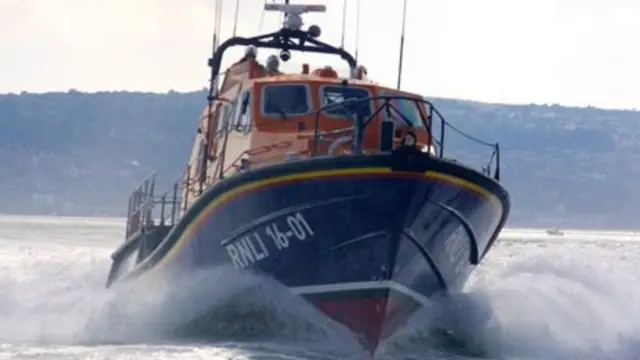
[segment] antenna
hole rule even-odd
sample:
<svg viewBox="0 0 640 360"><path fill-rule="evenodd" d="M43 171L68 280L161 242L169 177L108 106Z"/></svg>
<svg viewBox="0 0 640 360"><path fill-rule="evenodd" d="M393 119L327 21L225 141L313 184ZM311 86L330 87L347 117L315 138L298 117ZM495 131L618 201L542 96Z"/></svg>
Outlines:
<svg viewBox="0 0 640 360"><path fill-rule="evenodd" d="M235 13L234 17L235 17L233 29L233 36L235 37L237 32L237 28L239 12L239 8L240 0L236 0Z"/></svg>
<svg viewBox="0 0 640 360"><path fill-rule="evenodd" d="M407 4L407 0L404 0L403 7L402 28L400 42L400 46L399 61L397 79L397 89L400 90L402 74L403 58L404 44L405 36L406 14Z"/></svg>
<svg viewBox="0 0 640 360"><path fill-rule="evenodd" d="M265 12L264 7L261 13L260 19L258 27L258 32L261 32L262 30L264 20L264 16ZM268 0L264 0L264 4L266 5Z"/></svg>
<svg viewBox="0 0 640 360"><path fill-rule="evenodd" d="M222 4L223 0L216 0L215 3L215 11L214 9L215 22L213 36L212 57L216 51L220 43L221 24L222 22L221 16L222 14ZM210 81L210 89L209 94L211 98L213 93L218 88L219 78L218 74L212 74Z"/></svg>
<svg viewBox="0 0 640 360"><path fill-rule="evenodd" d="M345 39L346 21L347 5L347 1L345 0L343 0L343 8L342 25L341 44L341 48L344 48Z"/></svg>
<svg viewBox="0 0 640 360"><path fill-rule="evenodd" d="M308 12L326 12L326 5L315 5L293 4L288 4L288 0L286 4L270 4L268 3L264 5L264 11L278 11L284 13L283 29L300 30L303 24L301 15Z"/></svg>
<svg viewBox="0 0 640 360"><path fill-rule="evenodd" d="M214 69L211 62L219 45L219 34L221 31L222 0L216 0L214 7L214 22L215 20L212 39L212 57L209 61L209 66L211 66L212 70L211 76L209 82L209 87L207 99L208 103L207 114L207 123L211 125L213 114L213 103L217 90L219 75L215 73ZM209 165L206 159L197 170L200 174L198 181L198 193L202 194L206 180L207 169ZM211 130L208 126L204 138L204 143L200 150L199 156L202 156L206 158L209 152L209 139Z"/></svg>
<svg viewBox="0 0 640 360"><path fill-rule="evenodd" d="M357 5L356 24L356 36L355 34L356 39L355 58L356 62L358 61L359 45L360 22L360 0L357 0Z"/></svg>

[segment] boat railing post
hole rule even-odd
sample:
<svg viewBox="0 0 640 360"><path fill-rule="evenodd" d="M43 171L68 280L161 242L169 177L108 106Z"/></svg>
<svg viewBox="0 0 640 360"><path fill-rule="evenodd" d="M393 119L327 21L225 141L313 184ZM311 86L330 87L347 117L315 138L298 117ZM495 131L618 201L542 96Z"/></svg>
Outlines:
<svg viewBox="0 0 640 360"><path fill-rule="evenodd" d="M495 145L496 159L496 169L494 175L494 179L498 181L500 181L500 148L499 143L496 143Z"/></svg>
<svg viewBox="0 0 640 360"><path fill-rule="evenodd" d="M183 205L182 211L185 212L188 204L188 200L190 191L191 184L190 186L191 179L190 178L190 173L191 165L188 165L187 168L185 180L184 202Z"/></svg>
<svg viewBox="0 0 640 360"><path fill-rule="evenodd" d="M165 225L165 214L166 198L167 194L166 193L162 195L161 202L160 221L160 225Z"/></svg>
<svg viewBox="0 0 640 360"><path fill-rule="evenodd" d="M440 146L439 157L442 158L444 157L445 136L445 128L447 124L445 120L440 116L438 116L440 120L441 125L440 138Z"/></svg>
<svg viewBox="0 0 640 360"><path fill-rule="evenodd" d="M432 147L434 142L433 139L432 121L433 115L433 108L430 103L428 103L424 104L428 107L428 110L426 122L428 125L428 129L427 127L429 142L428 146Z"/></svg>
<svg viewBox="0 0 640 360"><path fill-rule="evenodd" d="M363 130L364 124L364 117L363 112L359 106L356 116L356 125L354 129L354 139L353 144L354 148L354 152L357 156L362 154L362 147L364 128Z"/></svg>
<svg viewBox="0 0 640 360"><path fill-rule="evenodd" d="M127 217L125 231L125 239L128 238L131 232L131 218L132 212L133 192L129 197L128 202Z"/></svg>
<svg viewBox="0 0 640 360"><path fill-rule="evenodd" d="M317 156L318 151L319 147L319 121L322 110L319 110L316 114L315 118L314 131L313 151L311 155L313 157Z"/></svg>
<svg viewBox="0 0 640 360"><path fill-rule="evenodd" d="M155 205L154 201L155 189L155 185L156 175L155 172L149 180L149 191L145 200L147 204L147 211L146 215L147 219L147 224L149 225L153 225L153 210Z"/></svg>
<svg viewBox="0 0 640 360"><path fill-rule="evenodd" d="M201 164L199 180L199 188L198 192L200 196L204 190L204 186L206 181L206 177L208 165L208 162L207 157L209 153L209 144L207 139L202 147L200 156L202 157Z"/></svg>
<svg viewBox="0 0 640 360"><path fill-rule="evenodd" d="M175 223L176 217L176 212L178 204L177 198L178 188L178 183L174 183L173 188L172 208L171 211L171 223L172 227Z"/></svg>

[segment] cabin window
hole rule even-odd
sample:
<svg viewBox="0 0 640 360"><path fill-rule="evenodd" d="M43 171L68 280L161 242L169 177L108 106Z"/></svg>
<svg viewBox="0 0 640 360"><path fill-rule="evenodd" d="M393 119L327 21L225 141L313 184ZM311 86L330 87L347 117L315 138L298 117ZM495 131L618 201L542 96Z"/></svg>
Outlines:
<svg viewBox="0 0 640 360"><path fill-rule="evenodd" d="M359 98L366 98L371 96L370 92L366 89L348 86L325 86L321 88L321 106L325 106L351 100L352 101ZM322 112L325 114L332 117L345 118L350 120L355 118L360 110L362 116L367 117L371 116L372 112L372 103L369 101L361 101L354 104L348 104L344 106L336 106L328 108Z"/></svg>
<svg viewBox="0 0 640 360"><path fill-rule="evenodd" d="M404 99L391 99L389 102L389 112L385 111L381 112L386 116L390 116L399 126L409 126L409 122L412 127L424 127L423 118L426 120L426 113L421 107L422 102L418 99L414 100ZM391 96L404 96L400 94L385 94Z"/></svg>
<svg viewBox="0 0 640 360"><path fill-rule="evenodd" d="M232 129L236 122L235 118L237 103L235 100L231 102L226 101L220 104L218 111L218 120L216 134L217 138L223 137L226 129Z"/></svg>
<svg viewBox="0 0 640 360"><path fill-rule="evenodd" d="M262 112L264 116L284 118L290 115L302 115L310 112L311 107L309 93L310 95L309 87L304 84L280 84L276 85L268 85L263 88L263 101Z"/></svg>
<svg viewBox="0 0 640 360"><path fill-rule="evenodd" d="M231 130L235 124L236 123L237 115L237 111L239 106L238 102L239 103L237 99L235 99L232 101L227 102L227 109L226 113L223 114L225 120L224 121L227 127L227 129Z"/></svg>
<svg viewBox="0 0 640 360"><path fill-rule="evenodd" d="M241 95L237 109L238 114L236 119L237 119L235 130L241 132L249 132L251 128L252 119L251 100L252 102L251 91L246 91Z"/></svg>

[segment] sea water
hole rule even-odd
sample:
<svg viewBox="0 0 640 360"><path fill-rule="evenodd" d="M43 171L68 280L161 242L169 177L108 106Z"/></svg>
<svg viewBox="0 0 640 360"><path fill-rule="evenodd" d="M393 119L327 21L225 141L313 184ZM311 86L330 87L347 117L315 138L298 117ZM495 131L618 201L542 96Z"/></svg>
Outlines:
<svg viewBox="0 0 640 360"><path fill-rule="evenodd" d="M0 224L0 359L368 359L367 354L349 333L273 282L226 269L218 269L195 275L185 283L169 286L124 285L108 290L103 288L112 252L122 240L124 222L119 219L99 219L1 216ZM503 232L499 242L473 276L464 293L424 309L401 331L382 345L377 355L378 359L640 359L640 235L630 232L602 232L567 230L563 236L548 235L543 229L510 229ZM185 319L201 317L212 303L215 309L207 312L208 326L201 337L186 336L178 330Z"/></svg>

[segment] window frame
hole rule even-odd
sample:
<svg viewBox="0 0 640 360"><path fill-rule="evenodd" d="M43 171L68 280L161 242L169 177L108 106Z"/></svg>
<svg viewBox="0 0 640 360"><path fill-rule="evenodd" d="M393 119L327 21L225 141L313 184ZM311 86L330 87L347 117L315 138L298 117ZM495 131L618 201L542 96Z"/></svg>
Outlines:
<svg viewBox="0 0 640 360"><path fill-rule="evenodd" d="M308 83L298 82L280 82L276 83L265 83L260 90L260 95L261 95L259 100L260 114L263 118L286 120L306 115L314 112L313 109L313 100L312 87ZM285 113L288 119L282 119L282 115L278 113L269 113L265 112L266 104L266 93L269 87L281 87L283 86L297 86L304 87L306 91L306 103L308 111L301 113Z"/></svg>
<svg viewBox="0 0 640 360"><path fill-rule="evenodd" d="M216 131L216 138L220 138L224 136L225 132L232 130L233 122L231 121L232 117L235 118L237 111L237 98L230 101L222 101L218 110L218 125Z"/></svg>
<svg viewBox="0 0 640 360"><path fill-rule="evenodd" d="M415 108L415 113L418 117L419 123L417 127L414 123L414 128L419 128L426 129L425 125L422 121L422 116L424 115L426 119L424 120L428 122L428 111L426 114L418 105L423 103L424 99L421 95L411 94L401 92L387 89L379 91L380 96L402 96L414 99L412 106ZM400 111L403 109L397 109L397 106L392 101L410 101L406 99L392 99L389 104L393 106L393 112ZM397 119L397 121L401 121L402 125L408 126L408 124L402 119ZM381 101L385 101L382 98ZM386 119L386 113L384 116Z"/></svg>
<svg viewBox="0 0 640 360"><path fill-rule="evenodd" d="M241 92L241 93L237 100L237 104L234 119L233 125L231 130L247 134L251 132L253 127L253 116L252 112L253 106L254 94L253 88L248 88ZM247 106L246 110L244 114L241 113L245 97L248 94L249 97L247 102ZM246 118L249 121L245 121Z"/></svg>
<svg viewBox="0 0 640 360"><path fill-rule="evenodd" d="M324 84L318 87L319 106L322 108L328 105L325 101L324 91L328 88L344 88L353 89L364 90L368 95L361 99L369 98L374 96L372 91L368 88L360 86L355 86L349 85L345 87L345 86L338 84ZM321 114L326 117L339 120L343 120L352 121L353 119L344 115L336 115L329 113L324 109ZM370 112L367 116L371 116L374 112L376 107L372 100L369 104ZM335 108L339 108L337 105Z"/></svg>

